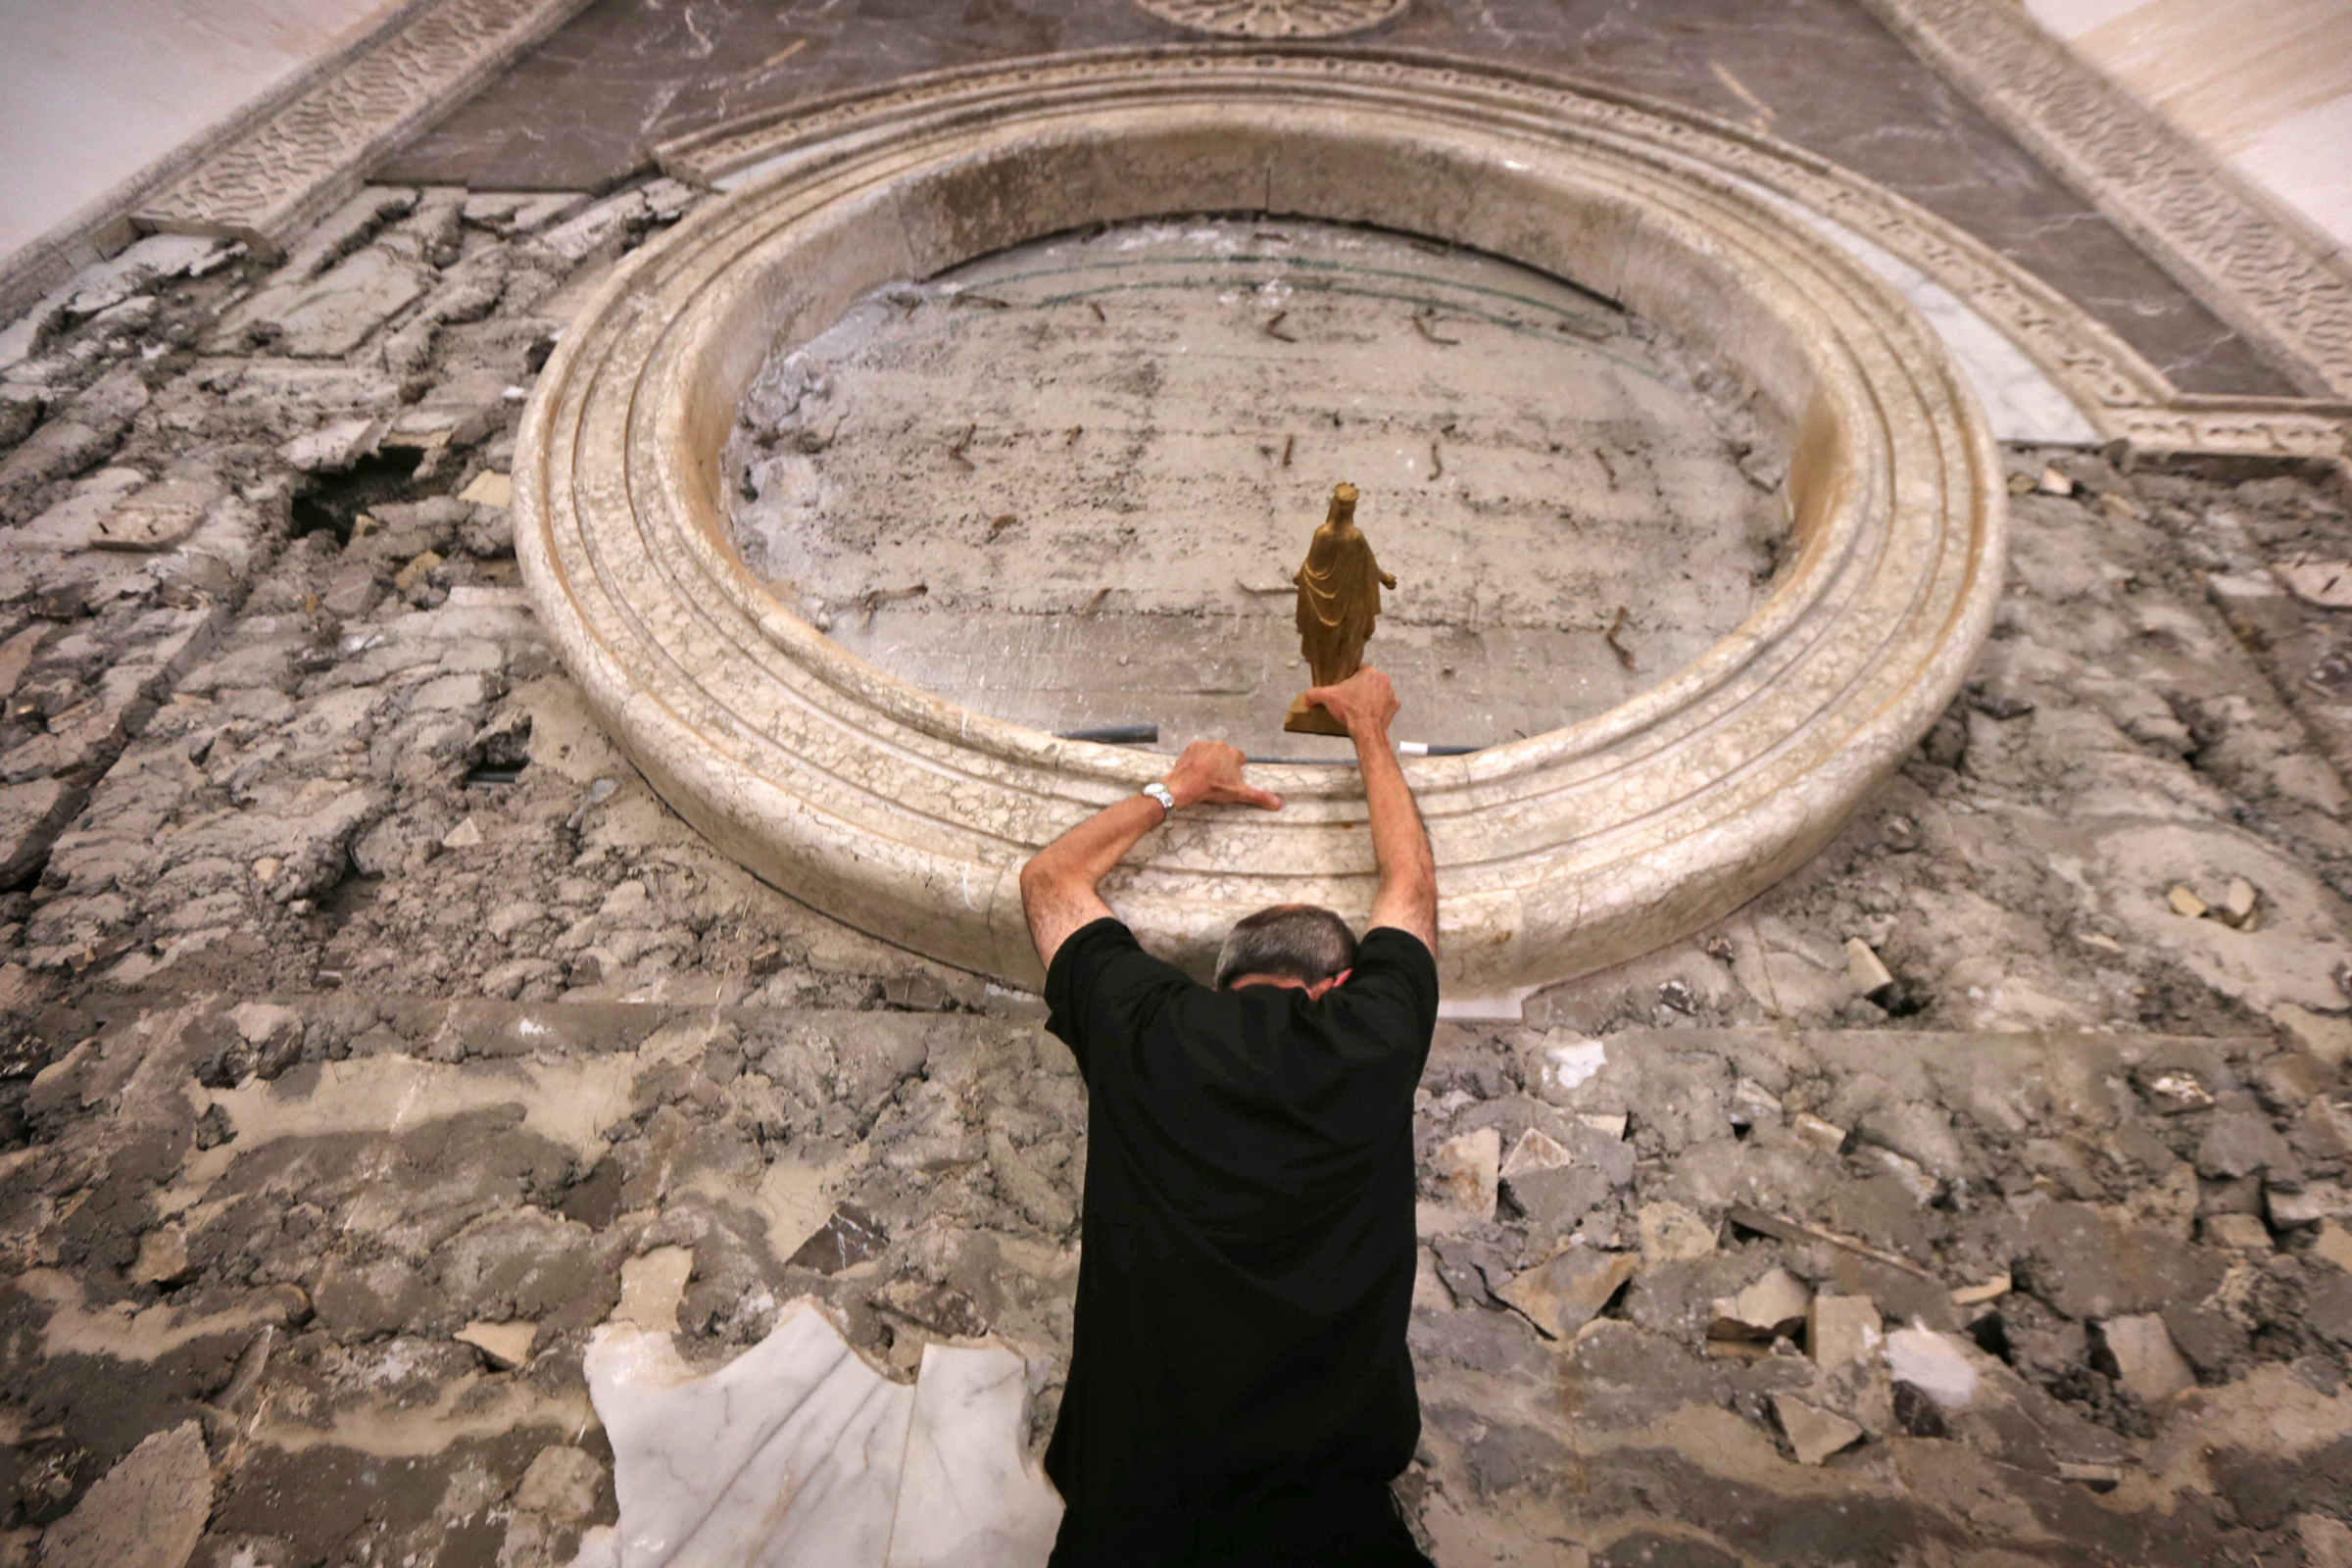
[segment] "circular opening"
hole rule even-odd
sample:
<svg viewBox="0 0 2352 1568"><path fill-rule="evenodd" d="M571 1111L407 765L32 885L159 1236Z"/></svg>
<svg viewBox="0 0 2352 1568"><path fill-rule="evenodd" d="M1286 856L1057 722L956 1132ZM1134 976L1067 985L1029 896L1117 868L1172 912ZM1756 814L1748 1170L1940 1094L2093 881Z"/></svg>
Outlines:
<svg viewBox="0 0 2352 1568"><path fill-rule="evenodd" d="M758 179L640 253L587 308L551 362L517 439L517 549L545 623L596 710L666 799L743 863L827 911L933 956L1027 984L1039 979L1019 906L1017 867L1038 846L1164 768L1161 759L1071 740L949 700L843 648L759 579L735 545L728 445L771 352L817 338L893 279L928 279L1046 236L1186 212L1302 215L1432 239L1575 282L1672 334L1698 364L1737 368L1766 455L1788 454L1787 542L1761 598L1730 630L1601 712L1478 753L1410 764L1440 867L1442 971L1457 999L1561 979L1647 950L1734 907L1812 855L1951 699L1986 630L1999 582L2002 504L1990 440L1929 327L1830 241L1693 161L1681 130L1603 104L1589 124L1522 114L1462 73L1254 55L1205 60L1147 56L960 76L776 133ZM1203 959L1240 912L1279 901L1319 902L1360 920L1374 892L1361 791L1348 767L1273 764L1259 775L1289 801L1281 812L1186 812L1149 839L1104 890L1149 945L1183 961ZM1301 476L1299 496L1263 509L1281 574L1305 543L1335 473ZM1381 514L1370 487L1358 514L1382 550Z"/></svg>
<svg viewBox="0 0 2352 1568"><path fill-rule="evenodd" d="M822 333L772 357L754 379L724 460L737 546L769 589L842 647L925 691L995 717L1052 733L1157 733L1164 747L1214 734L1266 758L1341 758L1346 742L1283 733L1284 704L1304 680L1289 580L1337 480L1363 492L1357 514L1387 570L1398 576L1368 653L1412 702L1408 732L1439 745L1486 748L1597 715L1697 657L1754 612L1781 551L1787 457L1737 379L1606 297L1510 262L1414 236L1311 220L1235 217L1135 221L1033 242L871 293Z"/></svg>

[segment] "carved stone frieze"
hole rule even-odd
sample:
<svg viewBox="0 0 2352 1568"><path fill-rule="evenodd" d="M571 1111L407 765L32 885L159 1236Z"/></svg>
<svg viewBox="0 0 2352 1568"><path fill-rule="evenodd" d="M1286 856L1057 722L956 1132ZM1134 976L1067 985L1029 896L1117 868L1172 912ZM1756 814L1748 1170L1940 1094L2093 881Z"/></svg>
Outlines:
<svg viewBox="0 0 2352 1568"><path fill-rule="evenodd" d="M1136 0L1137 5L1148 13L1193 30L1230 37L1256 38L1305 38L1333 36L1365 30L1402 12L1409 0Z"/></svg>
<svg viewBox="0 0 2352 1568"><path fill-rule="evenodd" d="M2170 122L2069 52L2034 23L2021 6L1976 0L1863 0L1880 20L2093 203L2204 303L2258 344L2277 365L2314 394L2352 396L2352 270L2320 237L2287 219Z"/></svg>
<svg viewBox="0 0 2352 1568"><path fill-rule="evenodd" d="M405 140L583 7L587 0L427 0L376 34L368 46L325 69L271 112L221 143L184 175L147 194L130 215L142 227L233 235L273 254L355 187L368 163Z"/></svg>

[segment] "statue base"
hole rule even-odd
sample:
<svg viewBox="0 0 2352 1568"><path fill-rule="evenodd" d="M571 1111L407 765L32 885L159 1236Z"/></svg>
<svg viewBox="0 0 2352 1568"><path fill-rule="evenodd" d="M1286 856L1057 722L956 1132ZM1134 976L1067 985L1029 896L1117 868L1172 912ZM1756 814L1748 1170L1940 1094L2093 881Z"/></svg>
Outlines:
<svg viewBox="0 0 2352 1568"><path fill-rule="evenodd" d="M1348 734L1345 724L1320 705L1307 705L1302 698L1295 698L1287 713L1283 728L1286 732L1345 737Z"/></svg>

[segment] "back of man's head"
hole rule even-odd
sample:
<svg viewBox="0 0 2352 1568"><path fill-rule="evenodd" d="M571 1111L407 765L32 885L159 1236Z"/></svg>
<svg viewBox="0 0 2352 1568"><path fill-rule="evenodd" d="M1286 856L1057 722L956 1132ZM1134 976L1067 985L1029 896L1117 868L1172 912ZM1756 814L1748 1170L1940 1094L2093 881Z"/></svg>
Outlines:
<svg viewBox="0 0 2352 1568"><path fill-rule="evenodd" d="M1305 905L1282 905L1257 911L1237 922L1222 945L1215 970L1215 989L1227 990L1235 979L1253 976L1295 980L1310 986L1348 969L1354 963L1356 940L1348 925L1331 909Z"/></svg>

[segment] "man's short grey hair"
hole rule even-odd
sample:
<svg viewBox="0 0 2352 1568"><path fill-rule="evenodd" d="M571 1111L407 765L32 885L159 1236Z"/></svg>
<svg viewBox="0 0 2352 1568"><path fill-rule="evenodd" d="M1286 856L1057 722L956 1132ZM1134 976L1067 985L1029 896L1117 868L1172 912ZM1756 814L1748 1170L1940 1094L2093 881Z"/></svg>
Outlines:
<svg viewBox="0 0 2352 1568"><path fill-rule="evenodd" d="M1346 922L1331 909L1305 905L1281 905L1257 911L1237 922L1222 945L1215 970L1215 987L1222 992L1237 978L1258 975L1296 980L1309 986L1348 969L1355 959L1356 938Z"/></svg>

